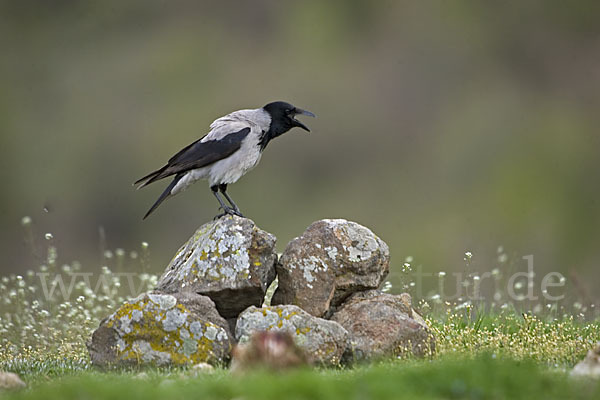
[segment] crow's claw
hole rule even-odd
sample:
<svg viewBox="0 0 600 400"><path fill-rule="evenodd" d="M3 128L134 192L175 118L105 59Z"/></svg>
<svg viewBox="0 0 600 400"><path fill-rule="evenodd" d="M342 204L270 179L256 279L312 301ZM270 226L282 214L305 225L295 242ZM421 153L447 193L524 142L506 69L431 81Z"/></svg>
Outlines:
<svg viewBox="0 0 600 400"><path fill-rule="evenodd" d="M229 215L235 215L241 217L245 217L239 211L229 207L219 207L219 210L223 210L223 212L216 215L213 220L216 220L224 216Z"/></svg>

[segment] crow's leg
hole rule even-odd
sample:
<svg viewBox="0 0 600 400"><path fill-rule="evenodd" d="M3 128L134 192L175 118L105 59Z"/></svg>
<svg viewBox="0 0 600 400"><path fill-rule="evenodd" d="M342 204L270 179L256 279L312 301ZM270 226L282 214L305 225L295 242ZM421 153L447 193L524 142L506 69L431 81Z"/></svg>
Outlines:
<svg viewBox="0 0 600 400"><path fill-rule="evenodd" d="M231 205L238 216L243 217L240 210L231 197L227 194L226 189L227 191L227 184L220 184L219 187L220 190L230 204Z"/></svg>
<svg viewBox="0 0 600 400"><path fill-rule="evenodd" d="M219 214L214 217L214 219L217 219L225 215L240 215L239 212L224 203L223 199L218 195L218 191L219 189L218 185L211 186L211 188L214 195L217 199L219 201L220 207L224 212Z"/></svg>
<svg viewBox="0 0 600 400"><path fill-rule="evenodd" d="M216 215L214 219L217 219L225 215L229 214L233 211L234 211L231 207L227 206L219 195L218 192L219 188L218 185L213 185L215 186L211 186L211 190L214 195L217 199L220 205L220 210L221 208L224 212L217 215Z"/></svg>

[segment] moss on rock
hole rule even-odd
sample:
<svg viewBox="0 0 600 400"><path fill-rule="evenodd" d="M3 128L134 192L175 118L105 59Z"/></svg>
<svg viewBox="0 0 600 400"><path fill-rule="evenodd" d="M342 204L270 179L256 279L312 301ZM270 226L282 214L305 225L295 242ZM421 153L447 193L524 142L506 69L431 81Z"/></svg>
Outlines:
<svg viewBox="0 0 600 400"><path fill-rule="evenodd" d="M113 314L101 322L100 327L94 332L91 342L88 346L93 363L98 365L117 364L134 364L175 365L222 362L228 358L231 348L230 334L225 320L218 316L211 300L204 296L188 293L174 295L158 293L147 293L125 303Z"/></svg>
<svg viewBox="0 0 600 400"><path fill-rule="evenodd" d="M195 233L178 251L158 282L157 287L161 292L172 293L188 290L208 296L214 301L221 315L227 318L233 318L250 305L261 305L266 289L275 277L275 265L277 256L274 250L276 240L274 236L256 227L253 221L242 217L227 216L203 225Z"/></svg>

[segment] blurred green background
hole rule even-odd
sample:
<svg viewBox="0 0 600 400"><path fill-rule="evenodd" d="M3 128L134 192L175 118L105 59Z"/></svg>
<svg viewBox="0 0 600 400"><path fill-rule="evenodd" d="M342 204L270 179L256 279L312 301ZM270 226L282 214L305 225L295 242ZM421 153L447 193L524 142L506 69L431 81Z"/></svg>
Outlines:
<svg viewBox="0 0 600 400"><path fill-rule="evenodd" d="M144 223L140 219L168 182L135 192L131 182L161 165L176 151L205 134L213 119L240 108L255 108L275 100L284 100L317 113L318 119L305 119L313 133L294 130L271 143L258 167L229 189L244 213L277 237L279 249L316 219L341 217L367 225L390 245L394 270L409 256L427 271L464 271L464 251L473 252L472 264L480 270L490 270L496 263L498 245L516 259L532 253L537 271L558 271L577 275L589 288L600 283L598 268L600 257L600 137L600 1L525 1L503 2L463 1L287 1L265 0L244 2L84 1L0 1L0 153L2 192L0 199L0 272L21 271L38 264L25 244L20 218L31 215L38 247L43 245L44 232L53 232L61 263L77 259L95 267L103 263L100 247L138 249L142 240L150 243L152 270L159 273L177 249L198 226L214 217L218 207L205 182L168 201ZM106 244L100 244L99 227L106 232Z"/></svg>

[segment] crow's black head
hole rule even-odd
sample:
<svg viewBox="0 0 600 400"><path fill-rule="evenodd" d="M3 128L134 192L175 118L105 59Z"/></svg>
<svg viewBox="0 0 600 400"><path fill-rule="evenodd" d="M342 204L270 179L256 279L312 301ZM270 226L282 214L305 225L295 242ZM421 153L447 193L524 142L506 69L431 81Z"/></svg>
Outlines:
<svg viewBox="0 0 600 400"><path fill-rule="evenodd" d="M301 122L295 119L295 115L305 115L315 117L313 113L296 107L288 103L280 101L267 104L262 108L268 112L271 117L271 126L268 135L271 139L280 135L295 127L299 127L309 132L310 132L309 128Z"/></svg>

